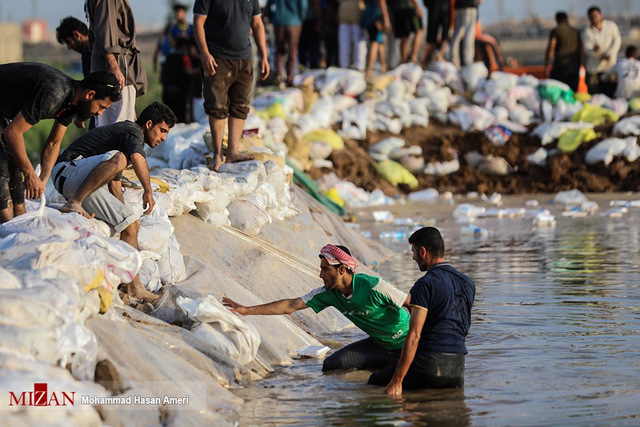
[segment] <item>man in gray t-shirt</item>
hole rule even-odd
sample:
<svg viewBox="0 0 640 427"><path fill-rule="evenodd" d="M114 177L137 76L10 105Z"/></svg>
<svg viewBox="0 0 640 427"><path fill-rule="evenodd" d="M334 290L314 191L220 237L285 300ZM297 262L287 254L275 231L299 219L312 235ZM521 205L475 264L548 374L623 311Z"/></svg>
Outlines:
<svg viewBox="0 0 640 427"><path fill-rule="evenodd" d="M194 33L201 57L204 74L203 89L205 111L209 117L213 145L209 147L214 156L209 166L212 170L217 170L222 164L222 145L225 121L228 117L228 148L226 159L228 163L250 160L238 152L238 145L249 110L253 77L250 36L251 30L261 56L261 77L263 81L269 74L265 32L258 0L235 1L221 0L196 0L194 7Z"/></svg>

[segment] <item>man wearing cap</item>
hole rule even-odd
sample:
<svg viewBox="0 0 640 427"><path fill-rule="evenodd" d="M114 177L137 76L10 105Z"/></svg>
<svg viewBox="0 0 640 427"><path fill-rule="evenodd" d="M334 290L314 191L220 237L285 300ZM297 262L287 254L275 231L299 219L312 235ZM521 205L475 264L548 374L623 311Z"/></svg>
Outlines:
<svg viewBox="0 0 640 427"><path fill-rule="evenodd" d="M409 304L409 296L391 285L384 279L363 274L356 274L357 263L346 247L327 244L320 252L320 277L325 285L313 290L300 298L286 299L249 307L243 306L224 296L222 303L241 315L267 315L288 314L310 307L317 313L330 306L335 307L358 327L370 336L369 337L346 346L324 360L322 371L329 371L339 369L377 369L397 361L409 326L409 313L401 307Z"/></svg>
<svg viewBox="0 0 640 427"><path fill-rule="evenodd" d="M450 388L462 387L464 383L465 356L467 352L465 342L471 324L471 310L475 295L475 285L469 277L459 272L444 259L444 241L439 231L433 227L423 227L412 234L409 239L414 260L421 271L426 271L425 275L416 282L410 291L410 297L407 301L411 316L409 330L399 359L371 375L368 383L374 385L386 385L386 395L400 396L403 389Z"/></svg>
<svg viewBox="0 0 640 427"><path fill-rule="evenodd" d="M103 71L89 74L84 80L78 82L60 71L48 65L36 63L14 63L0 65L0 158L0 223L4 223L15 216L25 213L25 192L27 198L40 198L44 191L60 149L60 145L68 126L75 117L77 121L83 122L92 117L100 115L115 102L120 99L120 89L116 78L112 73ZM55 119L48 137L43 146L40 157L41 169L38 177L26 153L24 134L42 119Z"/></svg>

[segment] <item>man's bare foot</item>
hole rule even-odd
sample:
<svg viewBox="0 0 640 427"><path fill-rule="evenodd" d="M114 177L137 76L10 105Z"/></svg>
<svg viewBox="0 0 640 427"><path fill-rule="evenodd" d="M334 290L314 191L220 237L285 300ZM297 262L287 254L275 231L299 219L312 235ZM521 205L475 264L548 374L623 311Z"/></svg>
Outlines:
<svg viewBox="0 0 640 427"><path fill-rule="evenodd" d="M70 200L66 202L63 206L60 207L60 212L65 213L77 213L89 219L93 218L96 214L89 214L82 208L81 204Z"/></svg>
<svg viewBox="0 0 640 427"><path fill-rule="evenodd" d="M253 160L253 158L249 156L240 154L231 155L233 154L227 154L226 159L226 163L236 163L246 161Z"/></svg>
<svg viewBox="0 0 640 427"><path fill-rule="evenodd" d="M208 159L208 168L213 171L218 171L223 162L222 163L222 158L218 156L213 156Z"/></svg>
<svg viewBox="0 0 640 427"><path fill-rule="evenodd" d="M137 284L135 280L130 283L126 285L126 292L129 297L135 298L141 300L145 302L149 302L153 303L161 298L162 294L157 295L152 293L144 288L139 282Z"/></svg>

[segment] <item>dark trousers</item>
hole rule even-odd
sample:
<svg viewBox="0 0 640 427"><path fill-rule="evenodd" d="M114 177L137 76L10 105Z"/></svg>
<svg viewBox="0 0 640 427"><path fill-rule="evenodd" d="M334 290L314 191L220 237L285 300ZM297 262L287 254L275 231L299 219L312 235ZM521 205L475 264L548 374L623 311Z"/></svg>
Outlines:
<svg viewBox="0 0 640 427"><path fill-rule="evenodd" d="M317 30L317 19L307 19L303 22L299 45L299 62L304 66L310 68L319 68L322 57L321 48L321 37Z"/></svg>
<svg viewBox="0 0 640 427"><path fill-rule="evenodd" d="M568 63L570 64L554 64L552 71L550 75L551 79L554 79L562 82L570 86L571 89L575 92L577 91L579 79L579 71L580 65L578 64Z"/></svg>
<svg viewBox="0 0 640 427"><path fill-rule="evenodd" d="M400 354L400 350L386 350L375 343L373 339L369 337L351 344L337 351L323 361L323 372L342 369L378 369L393 363L399 359Z"/></svg>
<svg viewBox="0 0 640 427"><path fill-rule="evenodd" d="M586 73L586 81L588 88L589 94L596 94L601 93L606 95L613 98L615 91L616 87L616 83L603 79L602 77L605 73Z"/></svg>
<svg viewBox="0 0 640 427"><path fill-rule="evenodd" d="M409 390L433 388L455 388L464 386L464 364L465 358L464 354L450 353L431 353L429 354L416 354L413 362L403 381L403 389ZM368 384L382 386L387 386L396 370L398 361L396 361L369 376Z"/></svg>

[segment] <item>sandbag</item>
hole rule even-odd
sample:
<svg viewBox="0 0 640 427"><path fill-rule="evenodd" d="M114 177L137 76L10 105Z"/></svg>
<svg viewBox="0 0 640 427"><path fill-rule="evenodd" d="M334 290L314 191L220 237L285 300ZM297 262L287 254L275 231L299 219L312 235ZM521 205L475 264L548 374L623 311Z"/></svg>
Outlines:
<svg viewBox="0 0 640 427"><path fill-rule="evenodd" d="M582 143L590 141L596 138L597 136L594 130L590 128L582 128L580 129L575 129L567 131L561 135L558 141L557 147L561 152L569 153L575 151Z"/></svg>
<svg viewBox="0 0 640 427"><path fill-rule="evenodd" d="M418 181L415 176L400 164L391 160L384 160L374 165L376 172L389 181L392 185L396 186L400 184L405 184L412 188L418 187Z"/></svg>
<svg viewBox="0 0 640 427"><path fill-rule="evenodd" d="M176 303L190 319L203 322L191 330L193 333L220 350L224 354L241 364L246 364L252 361L255 357L261 342L259 334L252 325L223 307L213 296L201 297L195 300L181 296L177 298Z"/></svg>
<svg viewBox="0 0 640 427"><path fill-rule="evenodd" d="M637 144L637 138L633 136L625 139L617 138L608 138L598 143L588 151L585 157L585 162L588 164L595 164L602 162L606 165L610 164L614 157L619 156L623 156L628 162L633 162L640 157L640 148Z"/></svg>
<svg viewBox="0 0 640 427"><path fill-rule="evenodd" d="M303 138L309 141L314 142L324 142L330 145L333 150L340 150L344 149L344 142L341 136L337 134L337 133L330 129L324 129L322 130L317 130L308 133L303 136Z"/></svg>
<svg viewBox="0 0 640 427"><path fill-rule="evenodd" d="M591 123L595 126L607 123L613 123L618 121L619 117L615 112L602 107L589 104L585 104L582 109L571 118L572 123L580 121L584 122Z"/></svg>

